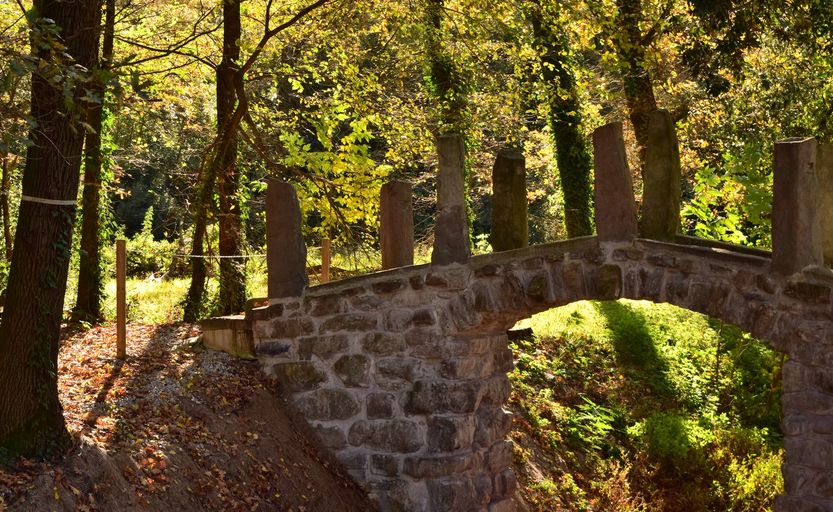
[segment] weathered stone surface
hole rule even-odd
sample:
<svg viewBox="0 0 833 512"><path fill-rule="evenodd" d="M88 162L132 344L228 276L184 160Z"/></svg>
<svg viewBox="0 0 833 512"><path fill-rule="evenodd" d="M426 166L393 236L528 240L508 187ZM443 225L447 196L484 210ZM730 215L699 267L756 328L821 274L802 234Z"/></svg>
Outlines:
<svg viewBox="0 0 833 512"><path fill-rule="evenodd" d="M300 358L306 360L310 359L313 354L324 360L330 359L334 355L340 352L346 351L350 343L346 335L325 335L298 339L298 353Z"/></svg>
<svg viewBox="0 0 833 512"><path fill-rule="evenodd" d="M309 420L346 420L356 415L360 412L361 408L358 402L351 393L338 389L319 389L303 395L296 400L296 404L303 415Z"/></svg>
<svg viewBox="0 0 833 512"><path fill-rule="evenodd" d="M479 447L491 447L496 442L503 439L509 432L511 428L512 415L500 407L482 407L477 411L476 420L476 427L474 439L475 445Z"/></svg>
<svg viewBox="0 0 833 512"><path fill-rule="evenodd" d="M616 265L602 265L599 269L596 275L596 290L600 299L607 300L614 300L620 297L622 292L622 275L621 268Z"/></svg>
<svg viewBox="0 0 833 512"><path fill-rule="evenodd" d="M294 338L311 334L314 330L314 324L309 318L289 318L287 319L278 319L271 322L268 333L264 337L273 338Z"/></svg>
<svg viewBox="0 0 833 512"><path fill-rule="evenodd" d="M323 446L331 450L339 450L347 446L347 441L346 436L342 429L336 426L331 426L315 425L313 429Z"/></svg>
<svg viewBox="0 0 833 512"><path fill-rule="evenodd" d="M437 182L437 210L434 246L432 254L432 264L443 265L466 262L470 255L468 221L466 216L464 170L465 152L463 140L459 135L438 136L437 145L439 168Z"/></svg>
<svg viewBox="0 0 833 512"><path fill-rule="evenodd" d="M398 334L392 334L384 332L374 332L366 335L363 340L362 345L363 350L369 353L380 356L387 356L399 354L403 354L406 348L406 344L403 336Z"/></svg>
<svg viewBox="0 0 833 512"><path fill-rule="evenodd" d="M467 478L440 478L428 481L428 488L432 510L458 510L462 511L475 510L481 505L471 480Z"/></svg>
<svg viewBox="0 0 833 512"><path fill-rule="evenodd" d="M393 417L395 412L395 405L396 401L395 396L389 393L371 393L367 395L366 402L366 412L368 420L377 419L388 419Z"/></svg>
<svg viewBox="0 0 833 512"><path fill-rule="evenodd" d="M818 182L816 176L817 143L815 139L794 138L778 142L775 146L775 162L773 182L772 240L773 247L772 262L772 270L789 275L811 265L822 265L823 259L821 225L818 215L819 209Z"/></svg>
<svg viewBox="0 0 833 512"><path fill-rule="evenodd" d="M493 474L497 472L501 471L512 466L512 458L514 447L512 441L502 440L495 443L488 451L486 457L486 463L489 469Z"/></svg>
<svg viewBox="0 0 833 512"><path fill-rule="evenodd" d="M286 362L277 364L273 368L273 372L284 389L290 393L309 390L316 388L326 381L327 377L324 371L316 367L314 363L308 362Z"/></svg>
<svg viewBox="0 0 833 512"><path fill-rule="evenodd" d="M416 377L419 364L417 360L410 358L389 358L387 359L381 359L377 361L376 366L377 371L380 376L412 382Z"/></svg>
<svg viewBox="0 0 833 512"><path fill-rule="evenodd" d="M311 316L330 316L344 311L344 302L340 296L337 295L333 296L321 297L309 300L308 310L309 310Z"/></svg>
<svg viewBox="0 0 833 512"><path fill-rule="evenodd" d="M392 453L411 453L420 450L424 445L424 433L417 422L403 419L396 419L387 421L359 421L353 424L349 431L348 438L349 443L354 446L365 445L372 449Z"/></svg>
<svg viewBox="0 0 833 512"><path fill-rule="evenodd" d="M368 387L370 383L370 378L369 374L370 366L370 361L367 356L359 354L353 355L346 355L339 358L335 363L333 368L336 374L346 387Z"/></svg>
<svg viewBox="0 0 833 512"><path fill-rule="evenodd" d="M679 147L673 120L669 112L662 110L656 110L648 114L647 129L647 139L645 149L645 163L643 169L643 192L642 215L639 224L641 237L657 240L672 241L678 233L680 224L681 178Z"/></svg>
<svg viewBox="0 0 833 512"><path fill-rule="evenodd" d="M303 239L301 211L295 190L291 184L272 179L267 181L266 204L267 228L267 250L268 294L270 298L300 297L308 283L306 268L306 246Z"/></svg>
<svg viewBox="0 0 833 512"><path fill-rule="evenodd" d="M452 475L465 472L482 464L482 457L477 453L468 452L449 455L435 456L423 457L425 456L409 457L404 460L403 472L408 475L418 479L429 478L433 478Z"/></svg>
<svg viewBox="0 0 833 512"><path fill-rule="evenodd" d="M511 149L503 149L498 154L492 172L492 229L490 237L490 244L495 252L517 249L528 246L528 225L527 218L528 202L526 190L526 175L525 160L522 153Z"/></svg>
<svg viewBox="0 0 833 512"><path fill-rule="evenodd" d="M414 233L412 195L412 188L410 183L399 181L391 181L382 186L381 190L380 213L380 241L383 269L388 269L412 265L414 253Z"/></svg>
<svg viewBox="0 0 833 512"><path fill-rule="evenodd" d="M455 413L469 413L474 411L477 401L478 385L470 381L457 382L429 381L422 380L415 382L406 407L406 412L410 414Z"/></svg>
<svg viewBox="0 0 833 512"><path fill-rule="evenodd" d="M377 319L375 315L364 313L347 313L332 317L327 320L321 325L320 330L323 333L342 331L366 331L375 330L377 323Z"/></svg>
<svg viewBox="0 0 833 512"><path fill-rule="evenodd" d="M614 122L597 129L593 135L594 156L595 198L595 219L599 239L605 241L611 240L616 241L630 240L636 237L638 232L635 202L631 174L628 166L621 122Z"/></svg>
<svg viewBox="0 0 833 512"><path fill-rule="evenodd" d="M466 448L471 446L474 438L476 422L472 415L444 416L434 415L427 420L428 429L427 434L428 447L429 451L434 453L455 451Z"/></svg>
<svg viewBox="0 0 833 512"><path fill-rule="evenodd" d="M404 280L398 279L392 279L390 280L373 283L372 288L375 294L387 294L402 290L407 286Z"/></svg>
<svg viewBox="0 0 833 512"><path fill-rule="evenodd" d="M394 477L398 475L400 470L400 458L392 455L378 454L372 454L370 460L370 470L372 474L390 477Z"/></svg>

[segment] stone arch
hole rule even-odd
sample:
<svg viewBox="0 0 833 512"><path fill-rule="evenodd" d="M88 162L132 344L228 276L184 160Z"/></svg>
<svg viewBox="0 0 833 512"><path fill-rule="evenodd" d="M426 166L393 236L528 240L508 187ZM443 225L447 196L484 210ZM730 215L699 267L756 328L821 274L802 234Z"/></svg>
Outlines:
<svg viewBox="0 0 833 512"><path fill-rule="evenodd" d="M516 483L511 468L512 445L505 440L512 418L501 409L511 389L506 374L513 365L505 330L519 320L548 309L581 300L640 299L669 303L735 324L790 357L784 367L783 422L787 457L783 470L787 493L776 502L776 511L825 510L833 506L833 354L831 346L831 272L811 269L788 277L773 273L769 254L690 239L669 243L644 240L605 242L589 237L472 258L465 264L408 267L308 289L302 298L278 299L252 313L256 347L262 359L287 388L297 406L354 477L378 499L383 510L513 510L511 495Z"/></svg>

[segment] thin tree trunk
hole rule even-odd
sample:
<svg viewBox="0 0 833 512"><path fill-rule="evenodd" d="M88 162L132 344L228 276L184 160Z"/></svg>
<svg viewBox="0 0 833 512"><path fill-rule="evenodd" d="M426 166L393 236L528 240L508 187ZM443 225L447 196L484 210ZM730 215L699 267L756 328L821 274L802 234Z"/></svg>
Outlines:
<svg viewBox="0 0 833 512"><path fill-rule="evenodd" d="M115 12L115 0L106 0L101 62L98 66L91 88L102 102L90 104L87 113L87 122L95 132L86 134L85 150L84 183L82 205L82 224L80 246L79 274L77 295L73 318L94 322L101 320L101 306L103 290L103 272L100 259L100 213L102 155L101 151L102 133L107 74L111 67L113 56Z"/></svg>
<svg viewBox="0 0 833 512"><path fill-rule="evenodd" d="M556 12L545 12L540 0L527 0L524 13L533 30L534 41L541 63L541 75L548 92L548 119L556 152L556 157L565 207L565 225L568 237L590 236L593 231L592 219L591 178L592 163L582 128L581 107L571 60L568 34L561 28L553 25L559 18Z"/></svg>
<svg viewBox="0 0 833 512"><path fill-rule="evenodd" d="M204 257L204 242L206 233L208 212L212 202L215 176L212 163L204 169L199 181L194 214L194 230L191 253L191 280L187 296L185 301L183 318L185 322L196 322L201 317L207 273L207 266Z"/></svg>
<svg viewBox="0 0 833 512"><path fill-rule="evenodd" d="M616 49L619 59L624 89L630 118L639 148L640 169L644 166L647 137L647 125L648 113L658 108L654 93L651 76L645 66L646 52L646 42L639 25L643 15L641 0L617 0L618 13L616 26L620 29L614 38Z"/></svg>
<svg viewBox="0 0 833 512"><path fill-rule="evenodd" d="M73 121L77 112L67 112L62 91L51 85L47 77L36 72L32 78L31 115L38 125L30 134L33 144L28 150L23 177L23 193L8 284L6 307L0 325L0 447L6 456L45 456L57 453L70 443L58 395L57 364L60 332L76 206L48 204L46 200L73 201L77 197L84 130ZM71 2L56 0L39 0L34 3L38 16L54 20L66 47L66 52L80 65L90 70L95 61L97 35L100 18L99 0L78 0ZM33 40L33 50L47 63L55 61L44 46ZM81 105L82 92L80 87L74 92L75 104Z"/></svg>
<svg viewBox="0 0 833 512"><path fill-rule="evenodd" d="M224 32L223 59L217 70L218 146L217 156L219 209L219 255L224 256L237 256L243 253L243 237L239 198L240 174L237 168L238 124L233 121L236 102L235 82L239 68L240 50L238 45L241 34L240 0L225 0L224 5ZM219 263L220 273L220 297L219 305L221 314L235 314L244 311L246 299L246 286L245 259L221 258Z"/></svg>
<svg viewBox="0 0 833 512"><path fill-rule="evenodd" d="M9 196L11 188L11 175L17 163L17 157L12 155L7 154L3 161L2 176L2 192L0 195L0 203L2 211L3 219L4 253L6 262L10 264L12 257L12 246L13 242L11 230L11 220Z"/></svg>

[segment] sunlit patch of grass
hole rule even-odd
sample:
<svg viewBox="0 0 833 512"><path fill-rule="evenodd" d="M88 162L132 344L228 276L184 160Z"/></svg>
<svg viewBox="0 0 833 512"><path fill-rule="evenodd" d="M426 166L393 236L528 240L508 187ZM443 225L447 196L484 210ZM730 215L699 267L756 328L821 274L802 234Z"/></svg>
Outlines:
<svg viewBox="0 0 833 512"><path fill-rule="evenodd" d="M590 504L589 510L766 510L784 486L778 468L783 458L780 434L780 355L732 325L669 305L625 300L613 302L581 302L548 311L521 322L520 327L532 327L535 336L512 343L517 365L510 377L513 383L512 405L524 420L515 422L520 431L512 437L527 442L524 453L534 468L536 459L562 461L557 467L545 464L532 471L518 470L529 500L541 500L552 487L541 487L542 477L558 485L567 475L587 496L574 496L574 502L554 508L540 507L535 510L579 510ZM536 456L534 450L544 450L552 455Z"/></svg>

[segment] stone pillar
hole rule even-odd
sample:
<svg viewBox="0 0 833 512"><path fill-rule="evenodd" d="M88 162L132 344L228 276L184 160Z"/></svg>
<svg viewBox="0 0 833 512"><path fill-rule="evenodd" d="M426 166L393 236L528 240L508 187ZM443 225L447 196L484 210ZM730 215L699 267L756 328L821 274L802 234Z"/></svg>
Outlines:
<svg viewBox="0 0 833 512"><path fill-rule="evenodd" d="M382 258L382 269L389 269L413 265L414 257L414 232L412 198L412 184L402 181L392 181L382 186L380 208L381 223L380 230L380 239Z"/></svg>
<svg viewBox="0 0 833 512"><path fill-rule="evenodd" d="M439 170L437 182L437 210L434 247L432 257L432 264L441 265L466 262L470 255L470 246L465 196L465 153L463 140L460 135L445 135L437 138L437 147L439 162Z"/></svg>
<svg viewBox="0 0 833 512"><path fill-rule="evenodd" d="M821 227L818 211L819 207L818 181L816 175L817 141L812 138L790 138L775 144L772 225L773 250L772 265L773 270L785 274L793 274L810 265L821 265L823 261Z"/></svg>
<svg viewBox="0 0 833 512"><path fill-rule="evenodd" d="M642 214L640 224L640 235L645 238L666 241L673 241L677 234L680 226L681 168L678 142L673 121L668 111L656 110L648 114L646 151L643 173L643 195Z"/></svg>
<svg viewBox="0 0 833 512"><path fill-rule="evenodd" d="M603 241L625 241L634 239L638 233L636 210L631 173L628 166L621 122L614 122L599 128L593 133L595 190L595 220L599 239Z"/></svg>
<svg viewBox="0 0 833 512"><path fill-rule="evenodd" d="M490 240L493 250L497 252L521 248L528 246L528 204L527 197L525 160L523 154L516 150L504 149L498 153L493 169L492 178L492 229Z"/></svg>
<svg viewBox="0 0 833 512"><path fill-rule="evenodd" d="M303 239L301 210L294 186L288 183L271 178L267 183L266 199L268 296L272 299L301 296L308 283L306 268L306 247Z"/></svg>
<svg viewBox="0 0 833 512"><path fill-rule="evenodd" d="M833 144L823 144L819 143L817 148L816 167L820 205L820 215L822 244L824 260L825 264L829 266L833 265Z"/></svg>

